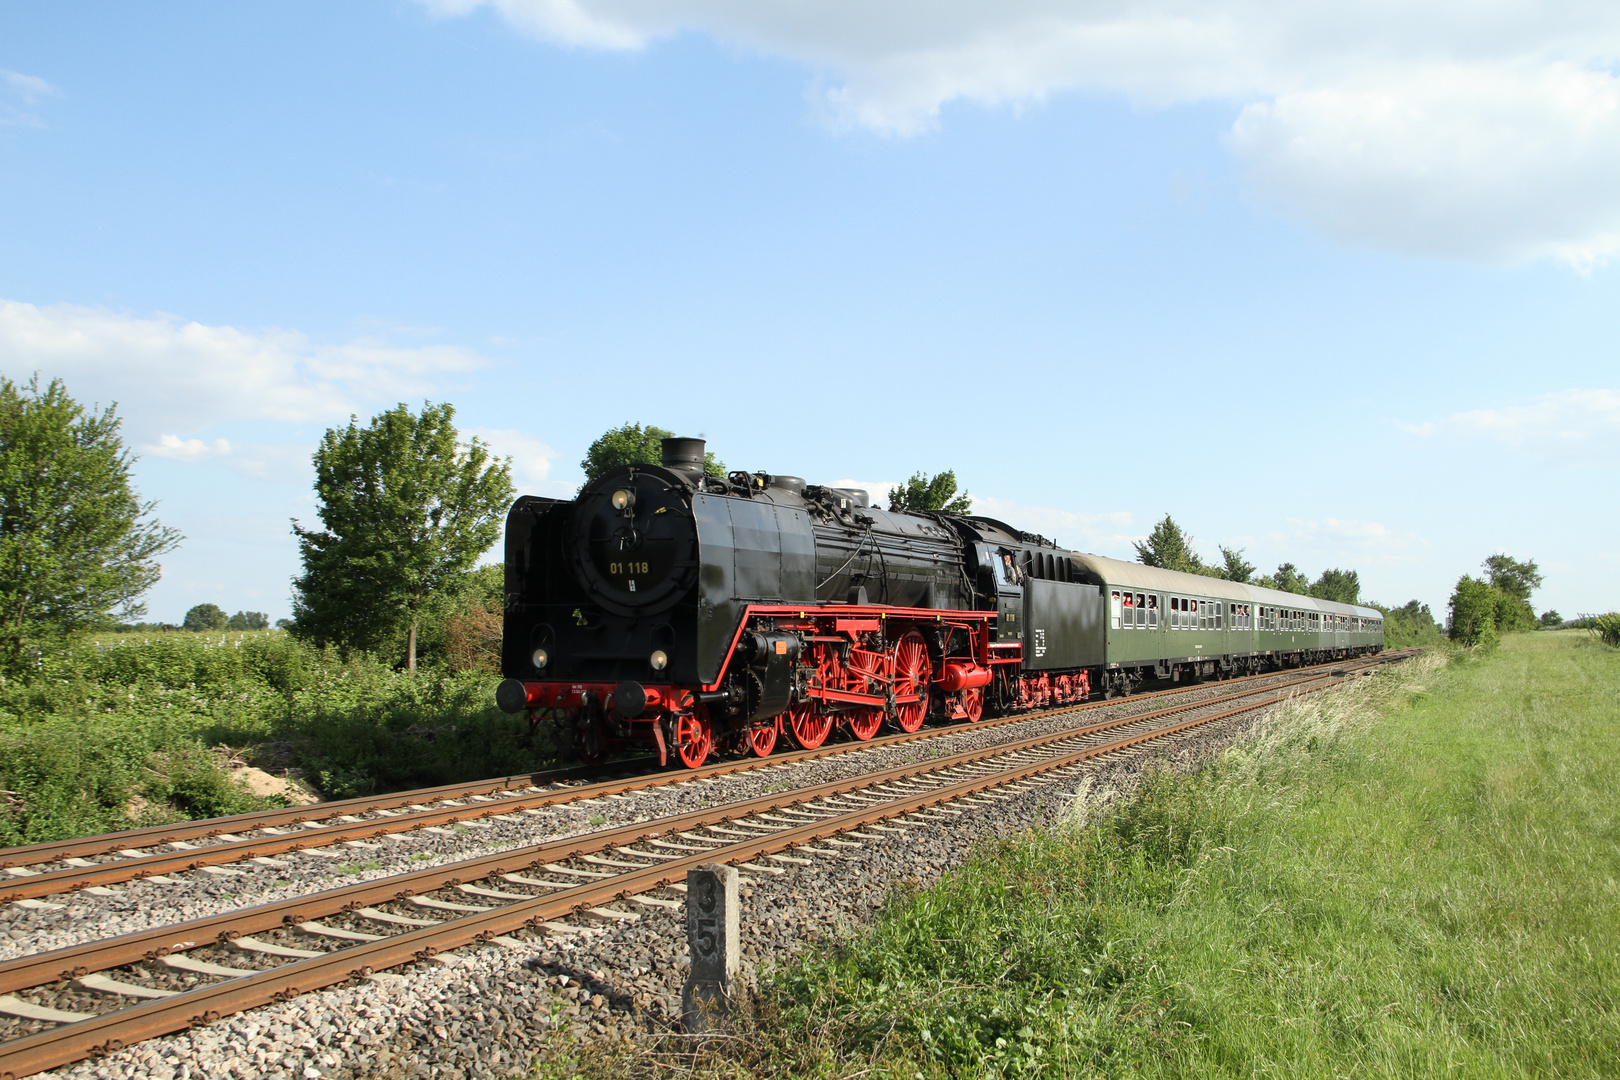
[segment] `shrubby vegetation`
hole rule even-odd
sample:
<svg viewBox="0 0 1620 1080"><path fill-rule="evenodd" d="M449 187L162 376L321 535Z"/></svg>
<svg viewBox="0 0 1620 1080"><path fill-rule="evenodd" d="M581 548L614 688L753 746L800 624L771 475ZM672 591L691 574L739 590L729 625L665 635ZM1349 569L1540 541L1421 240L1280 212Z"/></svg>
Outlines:
<svg viewBox="0 0 1620 1080"><path fill-rule="evenodd" d="M1453 640L1465 645L1490 649L1497 645L1503 633L1532 630L1540 626L1530 602L1530 595L1543 581L1535 562L1528 560L1522 562L1504 554L1496 554L1485 560L1486 578L1480 579L1465 575L1459 580L1449 603L1449 634Z"/></svg>
<svg viewBox="0 0 1620 1080"><path fill-rule="evenodd" d="M1599 616L1591 616L1580 620L1582 628L1586 629L1595 637L1607 645L1620 647L1620 613L1610 613Z"/></svg>
<svg viewBox="0 0 1620 1080"><path fill-rule="evenodd" d="M271 768L295 768L331 798L525 771L555 764L555 751L547 735L533 736L524 717L512 718L495 708L487 654L468 669L452 659L453 615L424 636L425 668L411 674L362 655L312 646L280 631L252 633L113 635L43 654L29 677L0 680L0 783L7 803L0 811L0 844L32 842L182 818L243 812L266 804L233 784L225 762L232 754Z"/></svg>
<svg viewBox="0 0 1620 1080"><path fill-rule="evenodd" d="M1444 639L1443 631L1434 618L1428 605L1413 599L1401 608L1386 607L1375 602L1367 603L1383 613L1385 624L1385 643L1388 648L1395 649L1437 644Z"/></svg>

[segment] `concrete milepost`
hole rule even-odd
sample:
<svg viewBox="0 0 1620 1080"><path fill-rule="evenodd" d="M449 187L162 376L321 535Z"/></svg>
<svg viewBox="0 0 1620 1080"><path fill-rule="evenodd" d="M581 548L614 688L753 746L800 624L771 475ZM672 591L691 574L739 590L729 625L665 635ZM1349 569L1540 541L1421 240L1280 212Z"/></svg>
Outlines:
<svg viewBox="0 0 1620 1080"><path fill-rule="evenodd" d="M720 863L708 863L687 871L686 913L691 970L682 992L682 1027L691 1034L712 1031L722 1025L732 1006L740 969L739 896L739 869Z"/></svg>

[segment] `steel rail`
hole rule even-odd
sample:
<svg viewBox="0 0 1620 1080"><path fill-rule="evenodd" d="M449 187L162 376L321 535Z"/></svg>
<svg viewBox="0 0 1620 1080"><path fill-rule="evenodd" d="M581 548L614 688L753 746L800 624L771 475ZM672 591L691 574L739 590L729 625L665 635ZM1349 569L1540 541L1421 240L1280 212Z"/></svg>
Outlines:
<svg viewBox="0 0 1620 1080"><path fill-rule="evenodd" d="M819 798L844 794L1042 748L1127 725L1151 721L1196 709L1227 704L1208 701L1182 704L1129 718L1047 734L994 747L967 750L947 757L895 766L881 771L631 824L608 830L572 836L251 907L0 962L0 994L229 940L237 934L258 932L338 914L372 904L397 900L533 866L630 845L652 838L779 810ZM1284 698L1275 696L1261 704L1271 704ZM1313 681L1333 678L1322 674Z"/></svg>
<svg viewBox="0 0 1620 1080"><path fill-rule="evenodd" d="M227 841L196 849L137 855L119 861L39 873L0 881L0 903L40 898L90 887L105 887L147 877L167 875L357 841L508 815L578 800L580 788L510 798L471 806L456 805L424 810L409 815L329 825L304 832ZM1277 684L1232 692L1219 698L1188 702L1163 710L1136 713L1079 729L1071 729L1067 737L1112 729L1189 708L1196 708L1331 677L1328 673L1315 672ZM613 793L618 784L609 784L609 791L596 791L597 795Z"/></svg>
<svg viewBox="0 0 1620 1080"><path fill-rule="evenodd" d="M407 791L99 834L87 837L0 849L0 870L79 858L106 856L125 851L271 828L303 825L345 816L485 796L492 796L517 789L611 774L653 764L649 758L526 774ZM1167 688L1126 697L1062 705L964 725L933 726L918 732L886 735L866 741L843 742L812 749L708 765L696 770L631 775L544 793L553 805L662 786L911 742L966 731L984 730L1071 712L1089 711L1209 688L1238 686L1247 682L1275 677L1281 672L1267 672L1213 685L1201 684ZM1304 674L1333 664L1297 669ZM0 902L24 896L12 897L0 891ZM1364 656L1348 662L1359 663L1374 659ZM1397 654L1378 654L1389 659L1402 658Z"/></svg>
<svg viewBox="0 0 1620 1080"><path fill-rule="evenodd" d="M1297 694L1289 693L1040 761L1027 763L782 830L728 844L526 900L261 971L41 1032L0 1046L0 1080L13 1080L88 1057L114 1052L130 1044L214 1021L221 1017L344 982L353 977L415 961L527 927L534 927L581 909L670 884L692 867L711 862L746 862L810 842L1037 776L1285 701ZM812 802L825 797L815 788L800 791L793 804ZM1322 686L1301 692L1312 693L1350 680L1330 675ZM978 751L978 759L997 756L997 752ZM934 771L947 767L945 760L933 763Z"/></svg>

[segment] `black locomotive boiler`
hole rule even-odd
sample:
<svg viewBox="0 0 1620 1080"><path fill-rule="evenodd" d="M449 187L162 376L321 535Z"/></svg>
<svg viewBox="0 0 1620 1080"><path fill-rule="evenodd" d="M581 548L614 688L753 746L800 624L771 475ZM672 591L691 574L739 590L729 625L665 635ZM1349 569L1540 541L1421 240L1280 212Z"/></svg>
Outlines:
<svg viewBox="0 0 1620 1080"><path fill-rule="evenodd" d="M1255 650L1206 654L1206 646L1245 646L1235 614L1221 623L1221 640L1208 642L1210 613L1200 634L1173 637L1169 619L1152 627L1167 644L1156 650L1150 636L1118 634L1120 591L1108 582L1119 563L1073 552L989 518L938 513L897 513L870 506L865 491L810 485L799 477L735 472L723 480L705 475L702 439L666 439L660 463L623 466L585 486L574 501L522 496L509 511L506 534L502 709L553 718L564 754L592 761L640 744L695 769L717 750L769 755L786 734L800 747L818 747L839 727L856 739L871 739L885 723L913 732L929 719L976 721L989 711L1083 701L1096 689L1127 690L1144 676L1223 673L1262 662ZM1196 577L1184 593L1220 595L1246 586ZM1266 652L1264 663L1303 659L1305 649ZM1109 661L1111 641L1130 644L1131 662Z"/></svg>

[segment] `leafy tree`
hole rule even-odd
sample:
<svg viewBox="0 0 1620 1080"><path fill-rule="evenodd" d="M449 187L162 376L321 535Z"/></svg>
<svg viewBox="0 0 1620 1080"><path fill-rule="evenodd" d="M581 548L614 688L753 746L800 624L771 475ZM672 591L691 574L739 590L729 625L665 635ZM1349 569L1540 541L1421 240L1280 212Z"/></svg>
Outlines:
<svg viewBox="0 0 1620 1080"><path fill-rule="evenodd" d="M1544 580L1534 560L1518 561L1505 554L1489 556L1483 563L1490 585L1517 600L1528 602L1534 589L1539 588Z"/></svg>
<svg viewBox="0 0 1620 1080"><path fill-rule="evenodd" d="M1320 599L1347 604L1359 604L1359 576L1357 571L1351 570L1326 569L1310 588L1309 595Z"/></svg>
<svg viewBox="0 0 1620 1080"><path fill-rule="evenodd" d="M1538 624L1534 611L1529 602L1531 593L1542 584L1543 578L1535 562L1531 560L1520 561L1504 554L1497 554L1486 559L1483 564L1491 586L1499 595L1496 625L1500 632L1520 631L1535 629Z"/></svg>
<svg viewBox="0 0 1620 1080"><path fill-rule="evenodd" d="M1223 566L1219 568L1219 576L1238 583L1248 583L1255 571L1254 565L1243 559L1243 549L1234 550L1221 545L1219 549L1223 559Z"/></svg>
<svg viewBox="0 0 1620 1080"><path fill-rule="evenodd" d="M1498 644L1499 636L1496 620L1499 599L1504 595L1484 581L1465 575L1459 579L1449 603L1449 637L1460 644L1489 648Z"/></svg>
<svg viewBox="0 0 1620 1080"><path fill-rule="evenodd" d="M674 437L674 432L654 426L627 423L606 432L591 444L580 464L588 484L621 465L644 463L657 464L662 460L662 439ZM705 472L709 475L723 478L726 474L725 465L709 450L705 455Z"/></svg>
<svg viewBox="0 0 1620 1080"><path fill-rule="evenodd" d="M146 609L139 599L162 575L158 558L179 545L181 533L149 517L156 504L142 501L130 482L133 458L121 441L115 405L89 412L69 396L61 380L54 380L41 392L37 374L24 386L0 375L0 663L18 665L25 651L48 639L141 616Z"/></svg>
<svg viewBox="0 0 1620 1080"><path fill-rule="evenodd" d="M1184 533L1168 513L1156 525L1145 541L1134 543L1140 562L1145 565L1192 573L1205 573L1207 569L1192 548L1192 537Z"/></svg>
<svg viewBox="0 0 1620 1080"><path fill-rule="evenodd" d="M1539 622L1542 628L1547 629L1555 629L1561 627L1564 621L1561 615L1555 610L1548 610L1540 615Z"/></svg>
<svg viewBox="0 0 1620 1080"><path fill-rule="evenodd" d="M439 592L453 590L500 534L501 516L513 495L509 461L490 458L488 447L476 438L459 446L451 405L426 403L419 417L402 404L377 416L363 429L352 416L347 429L328 429L313 458L323 531L307 530L294 523L305 571L294 585L294 632L316 643L376 650L405 630L407 669L415 669L420 620Z"/></svg>
<svg viewBox="0 0 1620 1080"><path fill-rule="evenodd" d="M1279 565L1274 574L1264 576L1254 583L1259 586L1302 595L1310 595L1311 581L1300 572L1294 564L1285 562Z"/></svg>
<svg viewBox="0 0 1620 1080"><path fill-rule="evenodd" d="M904 485L891 489L889 510L893 512L933 512L940 511L957 514L967 514L971 508L971 496L966 492L957 493L957 481L953 470L947 470L932 477L922 472L914 473Z"/></svg>
<svg viewBox="0 0 1620 1080"><path fill-rule="evenodd" d="M1368 605L1376 608L1384 614L1385 644L1392 648L1433 644L1442 639L1443 635L1428 606L1414 599L1401 608L1391 608L1369 601Z"/></svg>
<svg viewBox="0 0 1620 1080"><path fill-rule="evenodd" d="M269 626L269 621L266 613L249 611L245 612L240 611L231 616L226 626L226 630L241 631L253 631L265 629Z"/></svg>
<svg viewBox="0 0 1620 1080"><path fill-rule="evenodd" d="M186 613L182 625L183 629L196 632L226 630L228 625L227 614L218 606L211 603L195 605Z"/></svg>

